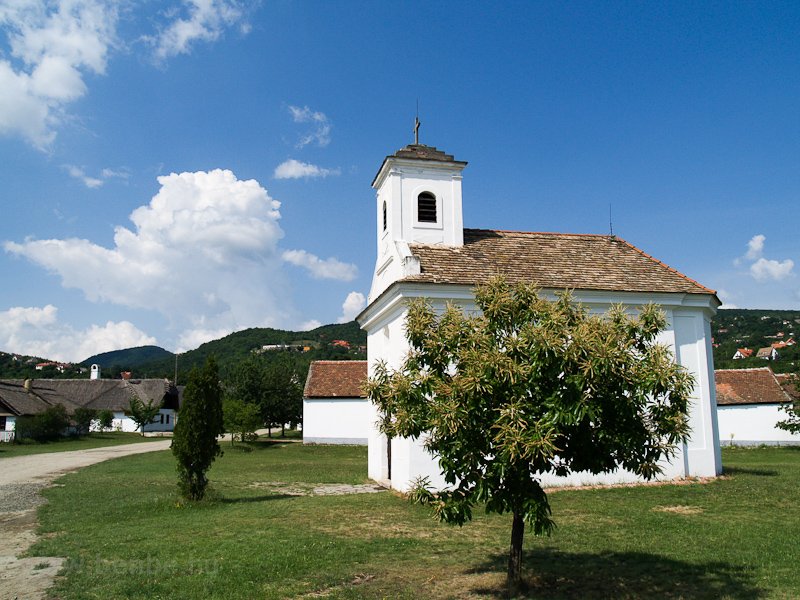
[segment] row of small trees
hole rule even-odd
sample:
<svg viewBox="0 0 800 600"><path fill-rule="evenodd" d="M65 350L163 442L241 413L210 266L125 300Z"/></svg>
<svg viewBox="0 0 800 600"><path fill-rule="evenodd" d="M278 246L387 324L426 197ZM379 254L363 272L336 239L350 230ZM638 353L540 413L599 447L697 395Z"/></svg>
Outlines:
<svg viewBox="0 0 800 600"><path fill-rule="evenodd" d="M283 435L286 424L297 425L302 419L302 382L304 378L292 361L285 358L274 360L268 360L261 355L251 355L232 370L227 380L224 392L224 421L225 429L232 434L232 442L236 439L243 441L252 436L256 429L263 427L270 429L280 427Z"/></svg>

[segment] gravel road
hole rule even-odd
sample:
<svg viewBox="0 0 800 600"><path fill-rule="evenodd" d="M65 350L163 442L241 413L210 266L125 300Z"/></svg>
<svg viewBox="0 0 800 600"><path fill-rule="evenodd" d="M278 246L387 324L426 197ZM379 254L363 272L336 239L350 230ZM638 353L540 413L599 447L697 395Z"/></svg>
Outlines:
<svg viewBox="0 0 800 600"><path fill-rule="evenodd" d="M147 452L168 449L172 439L164 439L156 441L105 447L84 450L48 453L0 459L0 494L2 494L7 486L19 486L20 490L26 489L24 484L33 484L42 487L61 475L77 469L113 458ZM9 509L5 503L5 497L0 495L0 512L12 510L24 510L24 508Z"/></svg>
<svg viewBox="0 0 800 600"><path fill-rule="evenodd" d="M36 526L35 508L45 501L38 492L59 476L86 466L121 456L168 449L172 439L75 451L48 453L0 459L0 563L0 600L36 600L44 597L62 565L63 557L41 557L19 558L36 540L35 530Z"/></svg>

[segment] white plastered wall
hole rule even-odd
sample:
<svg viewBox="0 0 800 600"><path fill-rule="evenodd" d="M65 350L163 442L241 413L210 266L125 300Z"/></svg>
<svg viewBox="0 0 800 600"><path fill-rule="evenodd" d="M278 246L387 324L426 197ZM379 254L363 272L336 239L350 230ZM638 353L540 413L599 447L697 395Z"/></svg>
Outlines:
<svg viewBox="0 0 800 600"><path fill-rule="evenodd" d="M658 340L672 348L678 362L687 368L695 376L695 388L690 407L689 418L692 433L686 444L679 446L671 461L662 463L664 479L692 476L703 477L718 475L722 472L710 339L710 301L679 294L616 294L604 292L575 293L575 299L593 312L604 312L611 304L622 303L634 310L650 301L661 304L667 314L668 326ZM370 377L378 360L384 360L390 368L399 368L408 349L404 328L406 298L426 296L439 311L447 301L454 301L466 310L476 310L470 288L458 286L398 284L365 313L362 323L368 334L368 356ZM435 459L423 449L423 440L393 439L391 456L391 487L406 492L417 477L427 476L434 487L443 488L444 482ZM370 402L369 477L379 481L388 481L386 438L377 430L378 412ZM629 482L637 479L633 474L620 470L607 474L574 473L568 478L545 476L542 481L547 485L579 485ZM552 299L556 294L544 293Z"/></svg>
<svg viewBox="0 0 800 600"><path fill-rule="evenodd" d="M719 438L722 445L736 445L783 444L800 445L800 434L794 434L776 427L777 422L787 419L787 413L779 410L780 404L747 404L745 405L720 405L717 410L719 426Z"/></svg>
<svg viewBox="0 0 800 600"><path fill-rule="evenodd" d="M303 398L303 443L342 444L367 445L370 426L369 418L370 414L369 401L365 398Z"/></svg>
<svg viewBox="0 0 800 600"><path fill-rule="evenodd" d="M165 432L174 430L176 415L174 409L160 409L159 414L156 418L156 422L145 426L144 432ZM121 411L114 411L111 430L125 432L139 432L138 426L130 417ZM90 430L93 431L99 431L99 425L97 421L93 421ZM163 414L164 423L161 422Z"/></svg>

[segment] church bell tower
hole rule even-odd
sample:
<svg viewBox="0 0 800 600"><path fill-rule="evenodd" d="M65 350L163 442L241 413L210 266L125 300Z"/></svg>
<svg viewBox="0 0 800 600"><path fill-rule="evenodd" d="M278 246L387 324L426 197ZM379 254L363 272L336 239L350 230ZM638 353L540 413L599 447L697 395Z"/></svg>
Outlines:
<svg viewBox="0 0 800 600"><path fill-rule="evenodd" d="M434 147L418 143L418 119L415 126L415 141L385 158L372 183L372 187L376 190L376 209L377 255L376 270L370 295L371 299L395 280L413 273L413 260L408 244L431 244L453 246L463 246L463 229L461 173L467 164ZM393 262L406 265L402 270Z"/></svg>

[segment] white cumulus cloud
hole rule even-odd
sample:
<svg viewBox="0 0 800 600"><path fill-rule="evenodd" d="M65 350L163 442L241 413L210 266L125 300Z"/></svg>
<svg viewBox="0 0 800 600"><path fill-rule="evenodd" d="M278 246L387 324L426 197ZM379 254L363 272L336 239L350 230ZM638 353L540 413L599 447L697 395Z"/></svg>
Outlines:
<svg viewBox="0 0 800 600"><path fill-rule="evenodd" d="M304 250L285 250L282 255L283 260L293 265L302 267L308 270L312 276L317 279L331 279L343 281L351 281L357 277L357 268L354 264L341 262L337 259L332 257L324 260L311 253Z"/></svg>
<svg viewBox="0 0 800 600"><path fill-rule="evenodd" d="M748 249L744 257L749 260L755 260L762 257L764 244L766 238L763 234L759 234L752 237L748 244Z"/></svg>
<svg viewBox="0 0 800 600"><path fill-rule="evenodd" d="M366 298L361 292L351 291L348 295L342 305L342 314L337 321L339 323L346 323L352 321L363 310L366 305Z"/></svg>
<svg viewBox="0 0 800 600"><path fill-rule="evenodd" d="M790 258L782 261L772 260L768 260L762 257L760 258L750 266L750 273L756 280L761 281L774 280L779 281L784 279L791 275L793 269L794 263Z"/></svg>
<svg viewBox="0 0 800 600"><path fill-rule="evenodd" d="M95 354L125 348L157 344L156 339L141 331L128 321L116 322L108 321L104 326L93 325L83 330L79 330L58 321L58 309L52 305L41 307L14 307L0 313L0 347L22 354L31 355L66 362L79 362Z"/></svg>
<svg viewBox="0 0 800 600"><path fill-rule="evenodd" d="M737 266L741 266L744 261L750 261L749 271L752 277L759 282L763 282L771 280L780 281L792 275L794 265L794 261L790 259L780 260L768 259L764 257L766 236L762 234L756 234L747 243L748 248L743 258L736 259L733 263Z"/></svg>
<svg viewBox="0 0 800 600"><path fill-rule="evenodd" d="M295 123L306 123L312 126L310 130L303 134L297 144L297 148L301 148L309 144L314 143L320 147L325 147L331 142L331 126L330 121L324 113L310 109L308 106L300 107L290 105L288 109Z"/></svg>
<svg viewBox="0 0 800 600"><path fill-rule="evenodd" d="M0 134L20 136L40 149L46 149L54 140L56 126L63 120L66 105L83 96L87 90L84 78L86 73L104 74L109 50L116 41L117 3L103 0L18 0L11 2L0 2L0 28L6 32L11 59L0 57Z"/></svg>
<svg viewBox="0 0 800 600"><path fill-rule="evenodd" d="M215 42L228 28L238 24L240 33L245 34L250 30L249 24L243 21L245 14L241 3L229 0L184 0L181 4L182 10L172 10L175 15L171 22L156 36L145 38L153 45L156 58L161 60L181 54L188 54L195 42Z"/></svg>
<svg viewBox="0 0 800 600"><path fill-rule="evenodd" d="M306 267L313 277L349 281L356 277L356 267L333 258L323 260L303 250L282 251L278 244L285 234L280 226L280 206L256 180L239 180L230 170L218 170L176 173L157 178L161 188L150 202L134 210L130 216L133 227L116 226L113 246L105 247L86 239L50 239L3 243L7 252L25 258L58 275L64 287L80 289L88 300L160 312L167 318L181 351L246 327L288 327L300 321L293 306L285 263Z"/></svg>
<svg viewBox="0 0 800 600"><path fill-rule="evenodd" d="M293 159L289 159L277 166L274 172L275 179L292 179L307 178L326 177L330 175L340 175L340 169L334 169L322 168L312 164L299 161Z"/></svg>
<svg viewBox="0 0 800 600"><path fill-rule="evenodd" d="M285 287L278 241L284 236L279 224L279 205L256 180L239 181L230 170L215 170L208 172L172 174L158 178L161 188L148 204L135 209L130 216L134 228L118 226L115 231L113 248L106 248L85 239L27 240L21 243L5 242L6 251L22 256L59 275L64 287L80 289L91 301L105 301L124 306L153 309L167 316L172 327L180 331L185 338L194 340L245 326L274 325L285 322L291 313L289 301L281 290Z"/></svg>

